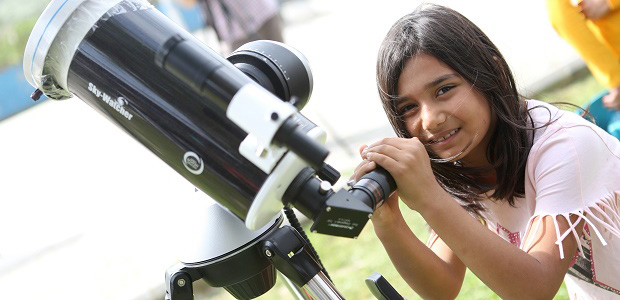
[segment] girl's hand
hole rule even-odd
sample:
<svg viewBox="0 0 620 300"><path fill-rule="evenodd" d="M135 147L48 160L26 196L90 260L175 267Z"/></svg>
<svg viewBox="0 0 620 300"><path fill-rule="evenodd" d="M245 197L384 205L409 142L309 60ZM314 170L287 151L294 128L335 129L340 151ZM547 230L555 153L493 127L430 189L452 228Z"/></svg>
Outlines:
<svg viewBox="0 0 620 300"><path fill-rule="evenodd" d="M402 138L387 138L373 144L366 148L362 149L362 157L383 167L393 176L396 182L401 200L411 209L419 211L435 197L427 197L430 195L437 195L445 192L436 180L432 171L429 157L424 146L416 137L408 139Z"/></svg>
<svg viewBox="0 0 620 300"><path fill-rule="evenodd" d="M394 191L388 198L388 199L375 210L371 219L376 233L380 237L384 234L392 231L395 227L406 223L399 208L398 197L398 192ZM356 168L350 179L356 182L360 180L364 175L375 169L377 165L374 161L370 161L366 159L366 154L363 150L367 148L365 144L358 149L363 160Z"/></svg>
<svg viewBox="0 0 620 300"><path fill-rule="evenodd" d="M594 20L592 21L598 20L606 16L610 12L611 8L610 8L608 0L582 0L578 4L581 9L581 11L587 19Z"/></svg>

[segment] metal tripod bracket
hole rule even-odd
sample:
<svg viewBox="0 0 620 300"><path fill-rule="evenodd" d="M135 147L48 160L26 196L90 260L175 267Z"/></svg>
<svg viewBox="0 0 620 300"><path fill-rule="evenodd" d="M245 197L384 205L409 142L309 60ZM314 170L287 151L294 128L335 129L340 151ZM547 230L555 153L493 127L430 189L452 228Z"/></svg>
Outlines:
<svg viewBox="0 0 620 300"><path fill-rule="evenodd" d="M273 262L277 270L297 285L309 299L328 300L345 299L336 289L332 282L322 271L323 267L317 261L311 253L306 243L301 235L293 228L289 226L283 226L268 236L262 245L263 252L268 259Z"/></svg>
<svg viewBox="0 0 620 300"><path fill-rule="evenodd" d="M193 282L201 278L201 276L196 269L187 268L184 264L180 263L173 266L167 270L165 278L166 292L165 300L194 300L193 287Z"/></svg>

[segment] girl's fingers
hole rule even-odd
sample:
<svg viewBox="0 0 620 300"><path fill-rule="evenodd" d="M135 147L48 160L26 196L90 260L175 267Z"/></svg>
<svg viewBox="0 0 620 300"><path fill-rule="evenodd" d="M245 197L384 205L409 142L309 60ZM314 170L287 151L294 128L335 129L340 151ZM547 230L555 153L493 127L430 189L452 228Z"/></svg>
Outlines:
<svg viewBox="0 0 620 300"><path fill-rule="evenodd" d="M359 181L361 178L362 177L376 168L376 163L371 161L367 161L367 162L359 171L356 175L355 182Z"/></svg>
<svg viewBox="0 0 620 300"><path fill-rule="evenodd" d="M357 175L359 171L365 163L365 161L364 161L358 165L349 179L350 180L355 180Z"/></svg>
<svg viewBox="0 0 620 300"><path fill-rule="evenodd" d="M376 162L376 164L380 165L390 173L391 173L399 167L399 163L393 158L385 154L377 152L369 152L367 155L369 160Z"/></svg>
<svg viewBox="0 0 620 300"><path fill-rule="evenodd" d="M414 148L423 147L424 146L419 139L414 137L415 138L386 138L380 141L376 142L365 148L362 152L374 151L375 148L384 145L390 145L400 150L410 150Z"/></svg>
<svg viewBox="0 0 620 300"><path fill-rule="evenodd" d="M372 153L379 153L390 157L397 161L399 160L398 157L406 153L407 152L403 151L395 146L391 144L383 144L381 145L377 145L370 149L366 149L367 152L365 154L367 158L367 159L371 159L367 156Z"/></svg>
<svg viewBox="0 0 620 300"><path fill-rule="evenodd" d="M368 146L364 144L365 145L360 146L359 151L360 155L362 159L366 159L364 150L368 148Z"/></svg>
<svg viewBox="0 0 620 300"><path fill-rule="evenodd" d="M355 181L356 183L363 176L376 168L376 163L372 161L365 160L359 165L358 166L354 172L354 173L350 179Z"/></svg>
<svg viewBox="0 0 620 300"><path fill-rule="evenodd" d="M366 165L366 168L368 168L367 164L370 162L366 160L364 149L365 150L368 146L365 144L360 146L359 151L361 158L362 156L363 161L359 164L356 167L354 171L352 177L351 175L350 180L354 180L356 181L362 176L357 175L366 170L362 170Z"/></svg>
<svg viewBox="0 0 620 300"><path fill-rule="evenodd" d="M381 145L385 145L386 144L391 145L400 149L401 148L397 146L401 146L405 143L402 142L408 139L398 138L385 138L381 140L374 143L373 143L366 148L366 152L373 148Z"/></svg>
<svg viewBox="0 0 620 300"><path fill-rule="evenodd" d="M360 155L363 151L363 150L367 148L369 146L365 144L361 146L360 146L359 151Z"/></svg>

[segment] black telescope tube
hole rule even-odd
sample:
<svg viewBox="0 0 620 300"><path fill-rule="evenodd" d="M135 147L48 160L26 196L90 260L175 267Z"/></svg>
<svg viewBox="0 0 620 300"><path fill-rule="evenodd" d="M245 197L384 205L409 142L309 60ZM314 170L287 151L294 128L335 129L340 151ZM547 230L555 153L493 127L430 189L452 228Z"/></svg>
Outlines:
<svg viewBox="0 0 620 300"><path fill-rule="evenodd" d="M233 86L252 81L223 58L216 58L217 54L142 0L122 0L105 17L101 17L81 40L68 66L67 91L81 99L134 138L196 187L224 206L241 219L245 219L253 202L269 175L240 154L238 150L247 133L226 117L222 107L237 90ZM167 57L170 66L180 65L177 61L181 56L193 53L191 64L182 68L192 70L193 78L201 77L233 83L206 96L175 75L161 67ZM109 155L123 155L124 149L117 145L110 147ZM205 73L193 72L208 65ZM228 80L226 76L235 76L234 80ZM120 169L127 166L114 166Z"/></svg>
<svg viewBox="0 0 620 300"><path fill-rule="evenodd" d="M365 175L354 185L350 191L355 198L358 199L371 207L373 211L395 191L397 187L393 177L382 167L378 166L375 170Z"/></svg>
<svg viewBox="0 0 620 300"><path fill-rule="evenodd" d="M195 91L212 100L215 100L215 104L224 112L225 112L230 102L236 93L246 84L252 82L252 80L210 49L202 47L197 43L186 40L179 35L175 35L168 40L157 52L155 58L155 63L161 68L169 72L189 86Z"/></svg>
<svg viewBox="0 0 620 300"><path fill-rule="evenodd" d="M167 71L191 87L195 91L208 98L215 101L216 106L220 108L224 115L230 102L236 93L246 84L253 81L229 62L223 59L212 51L206 51L196 43L189 42L179 35L175 35L165 42L155 55L155 63L161 68ZM295 153L312 167L318 170L322 168L329 151L321 144L306 135L306 130L300 124L297 116L291 116L281 126L274 137L274 141L283 145ZM280 116L275 114L271 116L274 121Z"/></svg>

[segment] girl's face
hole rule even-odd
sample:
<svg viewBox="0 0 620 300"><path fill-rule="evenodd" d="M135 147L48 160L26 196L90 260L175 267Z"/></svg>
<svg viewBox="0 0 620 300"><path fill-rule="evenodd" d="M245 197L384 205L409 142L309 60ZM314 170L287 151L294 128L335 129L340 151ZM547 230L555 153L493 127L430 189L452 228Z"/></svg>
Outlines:
<svg viewBox="0 0 620 300"><path fill-rule="evenodd" d="M488 166L490 162L486 158L486 150L492 135L495 122L487 98L447 65L430 55L422 54L412 57L407 61L398 81L398 98L396 107L398 115L402 118L409 134L420 139L431 152L444 159L459 160L466 166Z"/></svg>

